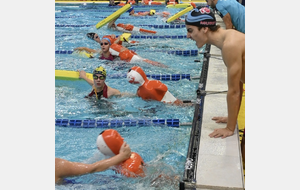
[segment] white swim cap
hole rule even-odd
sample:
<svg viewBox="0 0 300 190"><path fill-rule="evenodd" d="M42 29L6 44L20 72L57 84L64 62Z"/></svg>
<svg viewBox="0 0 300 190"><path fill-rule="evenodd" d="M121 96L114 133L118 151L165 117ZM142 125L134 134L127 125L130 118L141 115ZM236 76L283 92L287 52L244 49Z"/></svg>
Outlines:
<svg viewBox="0 0 300 190"><path fill-rule="evenodd" d="M97 142L97 147L100 152L106 156L110 156L111 157L116 155L119 154L120 149L124 141L124 140L119 133L115 130L111 129L107 129L100 133L97 139L96 144Z"/></svg>
<svg viewBox="0 0 300 190"><path fill-rule="evenodd" d="M144 72L140 67L135 66L133 67L128 71L127 76L127 80L130 82L128 83L143 85L146 80L148 80L145 73Z"/></svg>

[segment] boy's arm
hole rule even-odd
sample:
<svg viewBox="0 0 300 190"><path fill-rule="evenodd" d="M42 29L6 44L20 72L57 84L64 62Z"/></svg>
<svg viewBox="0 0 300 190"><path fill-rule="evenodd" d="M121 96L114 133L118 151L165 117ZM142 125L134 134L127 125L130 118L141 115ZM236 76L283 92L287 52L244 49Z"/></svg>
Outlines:
<svg viewBox="0 0 300 190"><path fill-rule="evenodd" d="M92 86L94 85L94 81L90 79L86 76L86 72L82 70L81 71L77 70L79 73L79 78L81 78L85 80L87 82Z"/></svg>
<svg viewBox="0 0 300 190"><path fill-rule="evenodd" d="M86 51L90 53L97 53L97 50L91 49L92 48L82 47L77 47L79 48L75 48L74 51L78 50L79 51L85 50Z"/></svg>

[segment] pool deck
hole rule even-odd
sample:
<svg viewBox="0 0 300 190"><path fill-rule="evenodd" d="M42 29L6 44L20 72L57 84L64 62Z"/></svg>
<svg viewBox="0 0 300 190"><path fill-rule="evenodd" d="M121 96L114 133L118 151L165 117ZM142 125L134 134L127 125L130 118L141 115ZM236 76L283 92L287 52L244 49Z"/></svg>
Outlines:
<svg viewBox="0 0 300 190"><path fill-rule="evenodd" d="M205 96L204 107L201 134L199 145L198 160L196 174L196 184L197 190L210 189L245 189L242 158L240 148L240 142L238 124L233 136L224 139L218 138L211 138L208 136L214 129L226 127L226 124L221 124L215 123L211 118L215 116L227 116L227 111L226 94L214 94ZM206 87L206 91L225 91L228 89L227 84L227 72L225 64L223 62L220 49L212 45L210 51L211 57L209 62L209 66ZM216 14L217 23L223 28L226 28L221 18Z"/></svg>

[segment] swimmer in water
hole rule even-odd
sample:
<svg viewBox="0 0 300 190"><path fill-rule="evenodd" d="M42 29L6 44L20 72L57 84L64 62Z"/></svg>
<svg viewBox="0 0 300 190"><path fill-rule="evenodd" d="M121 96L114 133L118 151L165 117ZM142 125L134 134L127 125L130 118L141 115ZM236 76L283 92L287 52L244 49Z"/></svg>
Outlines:
<svg viewBox="0 0 300 190"><path fill-rule="evenodd" d="M72 162L61 158L55 158L55 183L57 184L61 184L64 182L64 178L68 177L84 175L86 174L98 172L106 170L110 167L116 165L117 165L130 158L131 154L131 150L129 145L125 142L124 142L121 147L117 155L114 156L110 158L103 160L101 160L92 164L88 164L76 162Z"/></svg>
<svg viewBox="0 0 300 190"><path fill-rule="evenodd" d="M93 89L92 90L85 98L96 97L97 100L99 100L103 97L105 98L109 98L113 96L126 96L131 97L129 96L134 96L136 95L125 92L122 93L118 90L111 87L107 86L105 82L107 74L105 69L101 66L100 66L93 71L93 80L89 79L86 75L86 72L82 70L80 72L78 69L79 74L79 78L81 78L83 79L91 85Z"/></svg>
<svg viewBox="0 0 300 190"><path fill-rule="evenodd" d="M93 49L85 47L79 47L74 49L74 51L83 51L83 50L89 53L91 53L94 55L90 55L90 58L95 58L93 57L97 54L99 54L99 59L112 61L117 57L110 54L109 49L113 42L114 43L118 43L120 42L119 38L115 38L115 35L108 36L110 35L104 36L100 41L98 34L94 33L88 33L87 36L95 41L100 44L101 49Z"/></svg>
<svg viewBox="0 0 300 190"><path fill-rule="evenodd" d="M116 30L122 32L130 33L134 33L138 32L152 34L156 34L156 31L143 29L143 28L136 27L130 24L128 24L118 23L116 26L115 21L121 16L119 16L115 19L114 19L110 22L109 23L107 27L108 27L108 29ZM129 41L130 45L131 44L137 43L137 41Z"/></svg>
<svg viewBox="0 0 300 190"><path fill-rule="evenodd" d="M131 152L130 158L126 160L122 163L118 165L113 166L112 168L115 172L127 177L140 177L146 180L151 180L150 186L155 187L159 187L163 183L167 181L172 182L179 180L179 176L175 176L171 177L165 174L164 171L167 170L170 166L157 163L149 165L145 163L143 159L139 154L135 152ZM109 157L115 156L119 152L120 148L124 141L124 138L116 130L112 129L106 129L99 134L97 138L97 148L104 156ZM162 166L165 168L159 168L159 172L153 174L153 171L156 172L158 167ZM147 172L148 167L151 171Z"/></svg>
<svg viewBox="0 0 300 190"><path fill-rule="evenodd" d="M165 18L170 16L170 13L165 11L158 13L156 13L156 10L152 9L149 11L139 12L135 13L135 11L133 7L132 7L126 12L128 12L130 16L151 16L158 15L162 17L166 17Z"/></svg>
<svg viewBox="0 0 300 190"><path fill-rule="evenodd" d="M81 78L88 82L92 87L93 88L91 92L84 98L88 98L93 97L95 96L98 100L102 98L102 97L106 98L110 98L112 96L116 96L121 95L120 91L116 89L110 87L106 85L105 81L106 79L106 70L101 66L100 66L93 71L93 81L88 78L87 79L86 72L84 71L79 71L79 78Z"/></svg>

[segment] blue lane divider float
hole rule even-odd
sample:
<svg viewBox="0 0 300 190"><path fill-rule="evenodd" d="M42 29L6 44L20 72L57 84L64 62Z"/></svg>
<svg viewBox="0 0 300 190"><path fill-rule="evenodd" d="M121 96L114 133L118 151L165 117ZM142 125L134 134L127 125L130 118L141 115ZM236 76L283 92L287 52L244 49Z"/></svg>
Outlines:
<svg viewBox="0 0 300 190"><path fill-rule="evenodd" d="M183 39L188 37L185 35L172 35L174 36L168 35L131 35L130 39L131 38L140 39ZM55 35L55 37L58 37L73 36L77 34L58 34L60 35ZM115 36L118 37L118 36L119 35Z"/></svg>
<svg viewBox="0 0 300 190"><path fill-rule="evenodd" d="M190 80L194 78L189 75L191 74L150 74L146 74L147 78L150 78L158 80L172 81L176 81L185 79ZM127 76L127 74L109 74L108 73L107 78L115 79L122 78L126 78Z"/></svg>
<svg viewBox="0 0 300 190"><path fill-rule="evenodd" d="M136 25L138 26L145 27L149 27L161 29L165 29L180 28L185 28L185 27L184 23L183 25L179 25L173 24L175 25ZM93 25L89 24L83 25L65 24L55 24L55 27L94 27L95 25L96 24L91 24Z"/></svg>
<svg viewBox="0 0 300 190"><path fill-rule="evenodd" d="M170 54L185 56L197 56L198 54L198 50L171 50L167 51L163 50L151 50L151 52L164 52ZM71 50L57 50L56 49L55 54L71 54L74 52ZM137 49L130 49L134 51Z"/></svg>
<svg viewBox="0 0 300 190"><path fill-rule="evenodd" d="M147 78L151 78L156 80L169 81L177 81L185 79L189 80L193 79L197 79L200 77L191 77L190 74L150 74L146 74ZM125 73L120 74L108 74L107 77L109 79L115 79L126 78L127 76L128 75Z"/></svg>
<svg viewBox="0 0 300 190"><path fill-rule="evenodd" d="M183 39L188 37L185 35L172 35L174 36L169 35L165 35L161 36L157 35L131 35L131 38L140 39Z"/></svg>
<svg viewBox="0 0 300 190"><path fill-rule="evenodd" d="M135 126L147 126L152 125L157 126L161 126L165 125L169 127L177 127L177 129L180 125L179 119L133 119L117 120L119 119L105 120L101 119L97 120L83 120L77 119L56 119L55 122L55 126L65 127L82 128L112 128L126 126L126 127Z"/></svg>

